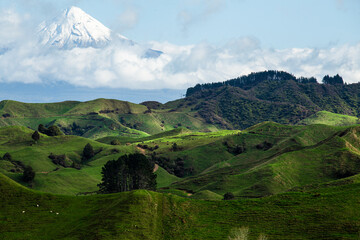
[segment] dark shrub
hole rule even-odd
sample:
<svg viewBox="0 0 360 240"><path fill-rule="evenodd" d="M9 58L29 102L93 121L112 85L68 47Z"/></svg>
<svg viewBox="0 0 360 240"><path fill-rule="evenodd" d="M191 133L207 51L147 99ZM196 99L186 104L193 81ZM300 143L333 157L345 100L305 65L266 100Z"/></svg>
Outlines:
<svg viewBox="0 0 360 240"><path fill-rule="evenodd" d="M224 196L223 200L231 200L235 198L234 194L232 192L228 192L224 194Z"/></svg>

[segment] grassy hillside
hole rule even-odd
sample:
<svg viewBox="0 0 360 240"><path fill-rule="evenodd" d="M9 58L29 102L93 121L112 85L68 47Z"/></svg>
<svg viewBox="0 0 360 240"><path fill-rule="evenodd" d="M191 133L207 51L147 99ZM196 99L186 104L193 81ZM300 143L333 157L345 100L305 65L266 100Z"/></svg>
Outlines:
<svg viewBox="0 0 360 240"><path fill-rule="evenodd" d="M360 190L359 177L343 182L322 186L301 192L291 192L261 199L245 199L233 201L206 201L187 199L168 194L157 193L143 190L116 194L75 197L47 194L29 190L17 184L0 173L0 237L6 239L106 239L227 239L232 229L245 226L250 228L250 239L257 239L260 233L264 234L270 239L358 239L360 215L360 198L357 194Z"/></svg>
<svg viewBox="0 0 360 240"><path fill-rule="evenodd" d="M107 161L115 159L124 154L137 152L136 143L131 145L111 145L76 136L62 136L50 137L42 134L39 141L36 144L31 137L33 130L19 126L12 126L0 128L0 158L9 151L13 161L19 161L26 165L30 165L36 173L35 181L32 184L32 188L38 190L51 193L75 195L80 192L90 192L98 190L97 184L101 182L101 169ZM21 180L22 170L15 162L6 161L0 159L0 171L20 183L27 186L28 185ZM158 187L165 187L178 180L179 178L166 172L163 168L159 167L156 173L157 175ZM65 154L67 161L79 164L82 169L78 169L71 167L64 167L53 163L49 156L50 154L59 155ZM87 143L91 144L97 154L89 161L84 164L81 163L82 152L84 147ZM180 132L179 130L175 130L170 133L164 133L160 136L171 134L173 132Z"/></svg>
<svg viewBox="0 0 360 240"><path fill-rule="evenodd" d="M338 114L333 113L325 111L320 111L305 119L301 120L298 124L300 125L321 124L329 125L334 126L347 126L351 125L360 124L360 122L359 118L353 116Z"/></svg>
<svg viewBox="0 0 360 240"><path fill-rule="evenodd" d="M32 188L39 190L54 193L69 194L96 191L101 178L101 168L108 161L127 153L140 152L146 155L158 165L158 188L169 187L173 189L182 189L195 194L195 196L213 199L213 195L222 195L227 192L232 192L238 197L261 197L285 192L293 188L316 183L322 183L347 177L360 173L360 127L336 127L325 125L291 126L283 125L270 122L265 122L242 131L228 130L207 133L195 132L180 128L149 137L119 141L119 145L111 145L107 144L112 138L102 138L103 143L75 136L63 136L53 137L43 136L36 145L31 138L32 130L22 127L8 127L0 129L0 157L8 151L17 160L33 167L37 174ZM99 153L78 170L74 168L55 165L48 157L51 153L58 155L65 154L68 161L80 164L82 150L87 143L91 143ZM10 162L0 160L0 170L13 179L21 183L22 171L12 171L17 167Z"/></svg>
<svg viewBox="0 0 360 240"><path fill-rule="evenodd" d="M69 101L58 103L24 103L8 100L0 102L0 126L5 126L16 125L29 127L33 129L37 129L38 125L42 124L46 126L55 125L59 126L64 133L68 135L75 135L93 139L101 138L109 136L119 136L131 138L135 138L149 136L149 134L155 134L182 127L194 130L199 130L216 131L217 128L205 122L202 118L187 111L177 111L173 109L160 108L152 109L140 104L135 104L128 102L110 99L97 99L92 101L82 102Z"/></svg>
<svg viewBox="0 0 360 240"><path fill-rule="evenodd" d="M39 190L49 192L65 194L75 194L79 192L94 191L98 189L96 185L100 182L101 176L101 168L109 159L117 159L120 155L136 151L132 146L113 146L101 143L84 138L75 136L63 136L49 137L42 134L40 139L36 144L31 137L33 130L24 127L12 126L10 127L0 128L0 156L3 156L6 152L10 153L14 161L21 161L23 164L32 166L36 174L35 180L33 184L33 188ZM62 166L54 164L48 156L51 154L58 155L65 154L68 161L77 164L81 164L81 160L83 148L87 143L91 144L97 153L89 162L82 164L81 171L70 166L66 168ZM10 162L4 160L0 160L0 171L21 183L22 171L12 171L17 168Z"/></svg>
<svg viewBox="0 0 360 240"><path fill-rule="evenodd" d="M195 133L149 140L141 143L151 147L160 146L156 151L147 150L147 154L151 155L156 152L156 156L168 158L170 162L175 162L179 159L183 162L185 170L185 177L172 184L172 188L184 189L195 193L208 190L221 195L229 191L233 192L236 196L257 197L280 193L296 187L317 183L321 183L354 175L360 172L360 147L358 141L360 134L360 127L334 127L325 125L291 126L282 125L269 122L265 122L250 128L243 132L222 132L205 134L202 136ZM174 143L182 150L177 151L171 150Z"/></svg>

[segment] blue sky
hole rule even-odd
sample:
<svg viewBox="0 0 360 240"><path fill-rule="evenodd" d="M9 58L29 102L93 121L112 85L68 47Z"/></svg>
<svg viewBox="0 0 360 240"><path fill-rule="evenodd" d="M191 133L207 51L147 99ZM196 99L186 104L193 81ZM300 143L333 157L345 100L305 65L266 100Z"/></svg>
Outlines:
<svg viewBox="0 0 360 240"><path fill-rule="evenodd" d="M243 37L250 37L259 40L262 46L270 48L311 47L326 47L349 43L353 44L360 41L360 1L356 0L240 0L122 0L107 0L101 1L97 0L75 1L62 0L56 1L17 0L13 1L3 0L0 4L2 8L14 8L23 13L27 13L33 16L34 22L51 18L56 12L73 5L78 6L110 28L118 30L124 35L138 42L159 41L166 41L176 44L196 44L204 41L214 44L221 44L234 38Z"/></svg>
<svg viewBox="0 0 360 240"><path fill-rule="evenodd" d="M222 81L253 72L267 70L281 70L289 72L297 76L316 77L319 83L324 75L340 74L347 83L355 83L360 81L360 0L150 0L0 0L0 83L10 84L8 96L15 96L27 90L29 95L25 98L37 100L30 89L36 89L39 85L56 87L59 83L75 87L79 92L84 89L81 99L95 89L102 89L97 96L104 94L104 98L116 95L117 89L133 89L129 91L136 96L136 90L145 91L147 99L139 98L138 102L151 99L151 90L157 96L160 89L174 89L174 98L167 97L168 100L175 99L190 86L201 83ZM144 46L164 52L158 59L143 59L136 50L113 44L105 50L93 49L75 49L67 51L46 51L29 40L34 35L36 26L44 20L50 20L70 6L77 6L113 30ZM13 84L36 84L32 87L19 88L19 93L13 93ZM68 95L57 94L56 101ZM3 54L1 49L12 49ZM50 93L45 100L53 97Z"/></svg>

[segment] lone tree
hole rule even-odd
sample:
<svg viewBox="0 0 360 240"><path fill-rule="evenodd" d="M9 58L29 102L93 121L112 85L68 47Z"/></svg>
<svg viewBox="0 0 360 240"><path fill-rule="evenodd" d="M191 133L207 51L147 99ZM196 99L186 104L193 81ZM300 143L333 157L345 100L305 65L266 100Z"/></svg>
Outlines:
<svg viewBox="0 0 360 240"><path fill-rule="evenodd" d="M38 131L35 131L32 135L32 139L36 142L40 139L40 135Z"/></svg>
<svg viewBox="0 0 360 240"><path fill-rule="evenodd" d="M9 154L8 152L4 154L3 159L3 160L12 161L12 157L10 153Z"/></svg>
<svg viewBox="0 0 360 240"><path fill-rule="evenodd" d="M179 149L179 148L177 144L178 143L173 143L172 145L172 149L171 147L172 151L178 151Z"/></svg>
<svg viewBox="0 0 360 240"><path fill-rule="evenodd" d="M23 177L22 178L24 182L32 182L35 177L35 173L31 166L26 166L23 173Z"/></svg>
<svg viewBox="0 0 360 240"><path fill-rule="evenodd" d="M86 145L83 150L82 160L83 162L88 160L92 158L95 154L94 150L91 144L90 143L86 144Z"/></svg>
<svg viewBox="0 0 360 240"><path fill-rule="evenodd" d="M153 173L154 163L150 162L144 155L136 153L136 154L123 155L116 160L112 160L107 162L102 169L102 182L98 185L101 193L113 193L118 192L129 191L137 189L141 189L156 190L156 174Z"/></svg>

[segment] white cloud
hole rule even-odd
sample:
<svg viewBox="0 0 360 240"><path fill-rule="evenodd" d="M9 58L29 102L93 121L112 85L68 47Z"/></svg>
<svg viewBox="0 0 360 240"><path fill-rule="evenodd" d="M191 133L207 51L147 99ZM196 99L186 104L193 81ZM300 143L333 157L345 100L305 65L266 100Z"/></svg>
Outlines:
<svg viewBox="0 0 360 240"><path fill-rule="evenodd" d="M323 76L327 74L331 75L340 74L346 82L351 83L360 81L360 44L339 46L326 49L296 48L282 49L262 49L258 40L251 38L242 38L234 39L220 47L211 45L205 42L195 45L180 46L165 42L150 42L146 48L138 45L130 46L117 41L104 49L84 48L77 48L69 50L46 49L27 37L20 26L24 20L15 13L10 11L0 16L0 25L4 28L18 29L15 34L8 36L7 31L0 30L0 38L3 44L14 41L18 43L10 50L0 55L0 82L23 82L27 83L59 81L64 81L77 86L143 89L160 89L164 88L183 89L199 83L216 82L225 80L253 72L271 69L278 70L284 70L299 76L309 77L314 75L320 81ZM159 58L146 58L142 57L148 47L165 52Z"/></svg>
<svg viewBox="0 0 360 240"><path fill-rule="evenodd" d="M9 44L15 41L20 38L23 31L21 28L22 19L21 16L11 9L2 9L4 10L0 10L0 46Z"/></svg>

